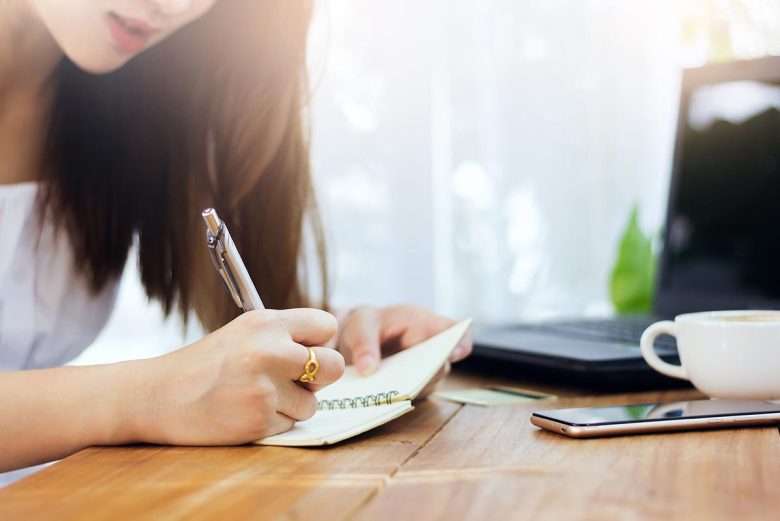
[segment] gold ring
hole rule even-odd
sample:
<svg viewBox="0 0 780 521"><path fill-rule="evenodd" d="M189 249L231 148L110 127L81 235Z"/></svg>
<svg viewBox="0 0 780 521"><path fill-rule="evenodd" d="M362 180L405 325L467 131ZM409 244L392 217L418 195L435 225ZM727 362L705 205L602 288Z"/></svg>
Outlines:
<svg viewBox="0 0 780 521"><path fill-rule="evenodd" d="M298 378L298 381L304 383L313 383L319 368L318 362L316 358L315 352L311 347L307 347L309 353L309 357L304 367L304 374Z"/></svg>

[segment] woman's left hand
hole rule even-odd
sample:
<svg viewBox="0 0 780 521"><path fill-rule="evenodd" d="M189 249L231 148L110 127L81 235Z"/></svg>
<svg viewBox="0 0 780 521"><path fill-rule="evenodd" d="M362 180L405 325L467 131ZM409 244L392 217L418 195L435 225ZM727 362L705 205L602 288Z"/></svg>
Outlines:
<svg viewBox="0 0 780 521"><path fill-rule="evenodd" d="M417 344L454 325L454 320L440 316L420 307L409 305L400 305L383 308L365 306L352 309L340 323L336 346L348 364L353 364L360 374L367 375L374 371L378 366L380 359ZM453 351L449 361L433 381L440 380L449 370L449 362L455 362L466 358L472 350L472 340L470 330Z"/></svg>

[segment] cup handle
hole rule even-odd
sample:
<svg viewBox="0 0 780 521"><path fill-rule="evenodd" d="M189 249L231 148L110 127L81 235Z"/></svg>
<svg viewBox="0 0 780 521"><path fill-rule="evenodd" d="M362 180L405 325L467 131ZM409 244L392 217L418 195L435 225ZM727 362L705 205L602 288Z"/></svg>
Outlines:
<svg viewBox="0 0 780 521"><path fill-rule="evenodd" d="M679 379L688 380L687 372L682 365L675 365L665 362L658 356L654 350L654 343L657 337L664 334L677 337L677 327L674 321L662 321L653 324L646 329L641 338L640 342L641 352L646 362L657 371L668 376Z"/></svg>

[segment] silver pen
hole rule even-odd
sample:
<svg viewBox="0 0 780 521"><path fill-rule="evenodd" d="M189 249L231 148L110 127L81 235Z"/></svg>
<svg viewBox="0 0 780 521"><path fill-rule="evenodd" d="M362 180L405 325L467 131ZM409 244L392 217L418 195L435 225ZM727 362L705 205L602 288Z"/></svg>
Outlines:
<svg viewBox="0 0 780 521"><path fill-rule="evenodd" d="M201 212L207 226L207 243L214 265L222 280L237 306L245 311L256 310L265 308L235 245L225 224L219 217L213 208L208 208Z"/></svg>

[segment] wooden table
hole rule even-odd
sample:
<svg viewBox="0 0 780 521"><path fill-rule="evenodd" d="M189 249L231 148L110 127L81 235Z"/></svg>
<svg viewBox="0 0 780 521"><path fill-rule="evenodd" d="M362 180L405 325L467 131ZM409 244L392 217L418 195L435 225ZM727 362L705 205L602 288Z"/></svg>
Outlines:
<svg viewBox="0 0 780 521"><path fill-rule="evenodd" d="M354 440L331 448L305 449L248 446L225 448L188 448L145 446L87 449L0 491L0 520L29 519L219 519L404 520L583 519L604 520L661 519L780 519L780 434L777 427L653 435L574 441L531 427L527 417L535 408L673 400L699 397L691 390L588 397L558 390L563 396L556 402L493 408L459 405L433 399L419 403L415 412ZM485 380L458 374L447 381L450 388L482 384Z"/></svg>

